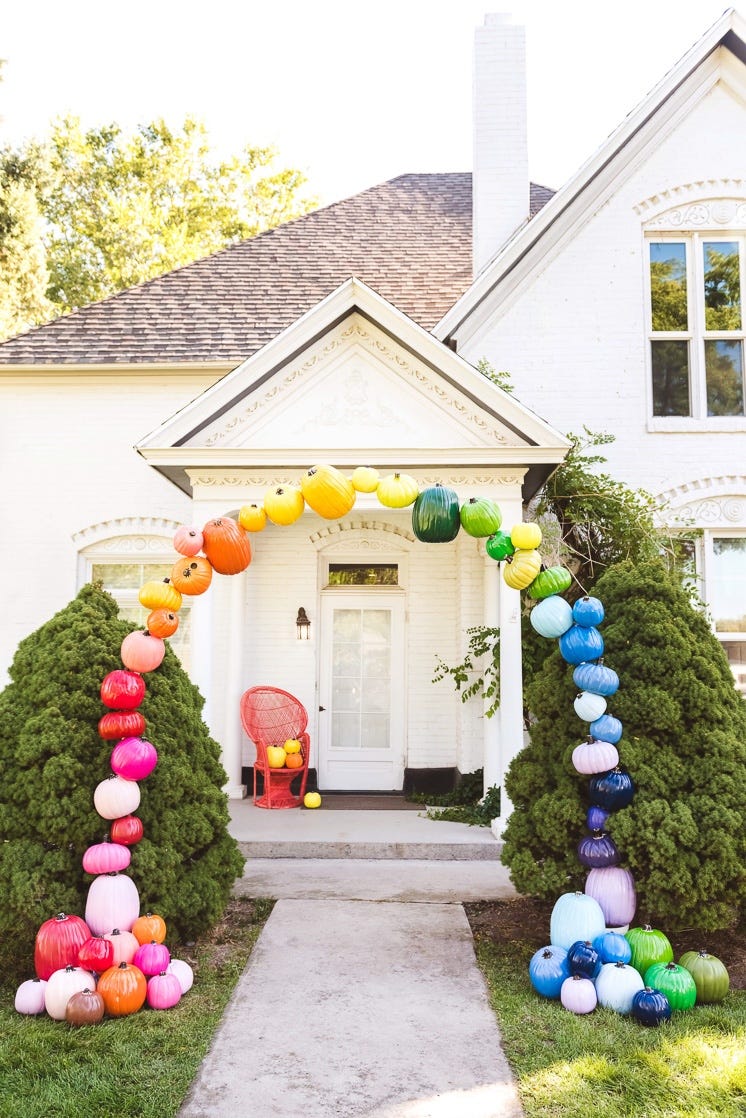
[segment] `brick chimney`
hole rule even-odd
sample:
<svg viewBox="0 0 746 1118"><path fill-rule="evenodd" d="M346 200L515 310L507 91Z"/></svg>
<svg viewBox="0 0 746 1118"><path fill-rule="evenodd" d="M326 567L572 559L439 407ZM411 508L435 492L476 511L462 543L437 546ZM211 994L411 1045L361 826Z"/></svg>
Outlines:
<svg viewBox="0 0 746 1118"><path fill-rule="evenodd" d="M512 24L510 14L486 14L484 23L475 33L473 92L474 148L473 159L473 269L476 277L502 245L529 217L530 193L528 168L525 52L525 28Z"/></svg>

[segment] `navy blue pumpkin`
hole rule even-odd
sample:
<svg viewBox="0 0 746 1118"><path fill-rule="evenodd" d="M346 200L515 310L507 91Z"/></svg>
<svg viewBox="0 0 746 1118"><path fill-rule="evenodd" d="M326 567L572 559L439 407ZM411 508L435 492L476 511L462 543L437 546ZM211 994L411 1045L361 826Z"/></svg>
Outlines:
<svg viewBox="0 0 746 1118"><path fill-rule="evenodd" d="M412 508L412 528L416 538L423 542L430 543L450 542L457 536L461 526L459 499L455 491L438 483L421 491L417 497Z"/></svg>
<svg viewBox="0 0 746 1118"><path fill-rule="evenodd" d="M632 801L634 794L634 785L631 777L627 771L617 767L607 773L592 777L589 783L589 790L591 803L610 811L618 810L626 806Z"/></svg>
<svg viewBox="0 0 746 1118"><path fill-rule="evenodd" d="M579 975L593 980L601 969L601 960L598 952L590 941L579 940L571 945L567 953L567 962L571 975Z"/></svg>
<svg viewBox="0 0 746 1118"><path fill-rule="evenodd" d="M601 807L593 804L587 809L586 822L589 830L594 831L604 831L610 812Z"/></svg>
<svg viewBox="0 0 746 1118"><path fill-rule="evenodd" d="M631 1015L642 1025L650 1027L656 1027L668 1021L671 1016L672 1009L668 999L663 993L656 989L647 986L635 994L632 1001Z"/></svg>

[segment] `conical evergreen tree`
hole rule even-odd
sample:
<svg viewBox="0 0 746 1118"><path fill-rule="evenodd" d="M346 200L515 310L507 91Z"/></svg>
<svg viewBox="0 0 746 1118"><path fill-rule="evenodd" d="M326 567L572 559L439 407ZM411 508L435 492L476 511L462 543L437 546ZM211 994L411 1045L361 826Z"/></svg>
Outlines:
<svg viewBox="0 0 746 1118"><path fill-rule="evenodd" d="M638 897L636 922L647 920L706 931L729 927L746 896L746 704L735 688L725 653L703 617L662 563L652 561L636 565L628 561L609 568L592 589L606 609L604 662L620 675L620 690L608 700L608 711L623 722L623 736L618 745L621 766L629 771L636 789L632 804L610 815L606 827L635 878ZM577 859L577 844L586 834L589 778L574 771L571 752L587 736L587 725L574 714L572 670L555 648L529 689L529 705L534 719L530 744L514 759L504 783L515 809L507 824L503 858L519 891L549 899L584 885L586 871Z"/></svg>
<svg viewBox="0 0 746 1118"><path fill-rule="evenodd" d="M111 774L109 759L114 742L102 741L96 728L106 709L100 701L100 685L106 673L121 668L120 643L133 626L118 619L116 602L98 586L86 585L76 599L20 644L10 670L11 682L0 696L0 833L4 840L0 847L0 959L6 966L33 959L33 940L40 924L61 910L83 916L91 876L83 872L81 858L87 846L101 841L109 826L94 810L93 793L98 783ZM160 668L145 675L146 695L139 709L148 721L145 737L157 747L159 759L155 770L141 784L141 803L137 813L144 825L144 838L132 848L131 876L139 889L142 910L158 911L167 920L170 942L189 939L210 927L223 912L233 883L242 870L243 858L227 830L228 814L219 749L201 718L203 700L169 647Z"/></svg>

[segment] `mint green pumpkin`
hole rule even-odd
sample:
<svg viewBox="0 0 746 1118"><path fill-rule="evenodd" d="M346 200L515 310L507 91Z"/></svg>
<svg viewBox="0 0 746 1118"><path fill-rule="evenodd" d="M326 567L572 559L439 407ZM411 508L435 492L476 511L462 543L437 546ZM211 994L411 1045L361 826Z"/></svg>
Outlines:
<svg viewBox="0 0 746 1118"><path fill-rule="evenodd" d="M561 565L542 569L526 590L531 598L540 599L562 593L569 588L572 582L572 577L568 569Z"/></svg>
<svg viewBox="0 0 746 1118"><path fill-rule="evenodd" d="M645 986L651 987L663 993L667 998L673 1011L681 1011L690 1009L695 1005L697 991L695 981L691 973L685 968L673 962L657 963L648 968L644 976Z"/></svg>
<svg viewBox="0 0 746 1118"><path fill-rule="evenodd" d="M496 502L488 498L480 498L472 497L460 507L460 520L462 528L471 536L477 538L487 537L498 531L502 522L502 513Z"/></svg>
<svg viewBox="0 0 746 1118"><path fill-rule="evenodd" d="M456 538L461 526L459 500L456 492L439 483L421 491L417 497L412 508L412 528L416 538L423 542L430 543L449 542Z"/></svg>

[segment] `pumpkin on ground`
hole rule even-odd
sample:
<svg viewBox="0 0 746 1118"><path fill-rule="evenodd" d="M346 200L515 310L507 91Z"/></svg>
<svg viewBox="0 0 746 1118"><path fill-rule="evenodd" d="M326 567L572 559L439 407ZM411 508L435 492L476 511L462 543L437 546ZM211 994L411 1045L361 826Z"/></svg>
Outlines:
<svg viewBox="0 0 746 1118"><path fill-rule="evenodd" d="M563 1007L569 1011L579 1015L590 1013L595 1009L598 1001L595 987L591 978L577 973L572 975L563 982L560 992L560 1001Z"/></svg>
<svg viewBox="0 0 746 1118"><path fill-rule="evenodd" d="M166 972L176 975L183 995L192 987L194 979L194 973L192 968L189 964L182 960L172 958Z"/></svg>
<svg viewBox="0 0 746 1118"><path fill-rule="evenodd" d="M37 1015L45 1012L45 993L47 982L39 978L25 980L20 984L16 991L14 1002L14 1007L17 1012L26 1015Z"/></svg>
<svg viewBox="0 0 746 1118"><path fill-rule="evenodd" d="M630 1014L634 995L644 988L645 983L637 970L624 962L603 964L595 980L596 990L599 1005L624 1015Z"/></svg>
<svg viewBox="0 0 746 1118"><path fill-rule="evenodd" d="M579 940L592 941L606 930L606 924L603 912L595 898L580 892L562 894L554 904L550 920L550 939L552 944L568 950L572 944Z"/></svg>
<svg viewBox="0 0 746 1118"><path fill-rule="evenodd" d="M550 944L536 951L529 962L529 977L531 984L537 993L544 997L551 999L559 998L562 985L570 975L566 949L558 944Z"/></svg>
<svg viewBox="0 0 746 1118"><path fill-rule="evenodd" d="M666 963L656 963L649 967L645 974L645 985L658 990L668 998L672 1011L685 1011L691 1009L696 1003L696 985L692 974L685 968L671 961Z"/></svg>
<svg viewBox="0 0 746 1118"><path fill-rule="evenodd" d="M684 952L679 961L679 965L687 970L692 976L695 983L697 1004L713 1004L721 1002L729 991L730 979L727 969L721 960L704 950Z"/></svg>
<svg viewBox="0 0 746 1118"><path fill-rule="evenodd" d="M666 963L672 961L674 956L671 943L663 932L655 929L647 924L639 927L631 928L627 931L626 936L631 948L631 964L644 976L651 965L661 962Z"/></svg>
<svg viewBox="0 0 746 1118"><path fill-rule="evenodd" d="M349 513L355 504L356 492L354 485L341 471L330 465L317 465L310 468L301 479L301 491L307 505L320 516L325 519L337 519Z"/></svg>
<svg viewBox="0 0 746 1118"><path fill-rule="evenodd" d="M209 520L203 528L203 551L213 569L220 574L229 575L240 573L249 566L252 556L251 546L247 532L234 520L229 515Z"/></svg>
<svg viewBox="0 0 746 1118"><path fill-rule="evenodd" d="M45 991L45 1008L50 1017L56 1020L64 1020L67 1003L73 994L96 985L91 973L79 967L69 965L64 968L55 971L48 979Z"/></svg>
<svg viewBox="0 0 746 1118"><path fill-rule="evenodd" d="M314 791L310 791L305 794L304 799L304 806L309 809L314 809L321 806L321 797L319 793Z"/></svg>
<svg viewBox="0 0 746 1118"><path fill-rule="evenodd" d="M151 977L147 984L146 996L149 1007L156 1010L164 1010L172 1008L181 1000L183 990L176 974L163 971Z"/></svg>
<svg viewBox="0 0 746 1118"><path fill-rule="evenodd" d="M631 1014L636 1021L646 1027L656 1027L670 1020L672 1009L667 997L658 990L646 986L635 994L632 1001Z"/></svg>
<svg viewBox="0 0 746 1118"><path fill-rule="evenodd" d="M79 948L91 937L91 931L87 924L79 916L60 913L41 924L36 935L34 957L35 972L40 979L48 980L52 973L69 965L76 966Z"/></svg>
<svg viewBox="0 0 746 1118"><path fill-rule="evenodd" d="M104 1000L96 990L86 988L73 994L68 1001L65 1010L65 1019L71 1026L80 1027L99 1023L104 1018L105 1006Z"/></svg>
<svg viewBox="0 0 746 1118"><path fill-rule="evenodd" d="M123 962L117 966L110 968L101 975L97 988L104 1001L107 1013L114 1017L130 1015L143 1007L147 993L147 981L143 973L132 964Z"/></svg>

